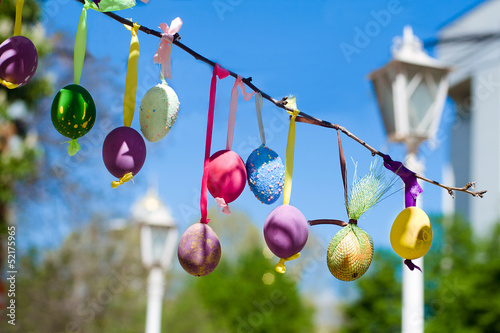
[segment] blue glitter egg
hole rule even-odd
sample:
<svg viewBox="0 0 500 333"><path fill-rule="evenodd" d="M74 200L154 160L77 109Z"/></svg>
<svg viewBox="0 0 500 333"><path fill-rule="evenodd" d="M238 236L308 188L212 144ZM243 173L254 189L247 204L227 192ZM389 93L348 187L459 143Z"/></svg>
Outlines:
<svg viewBox="0 0 500 333"><path fill-rule="evenodd" d="M246 162L247 176L248 183L250 188L258 200L266 204L272 204L279 198L283 190L285 168L278 154L266 146L262 145L251 153Z"/></svg>

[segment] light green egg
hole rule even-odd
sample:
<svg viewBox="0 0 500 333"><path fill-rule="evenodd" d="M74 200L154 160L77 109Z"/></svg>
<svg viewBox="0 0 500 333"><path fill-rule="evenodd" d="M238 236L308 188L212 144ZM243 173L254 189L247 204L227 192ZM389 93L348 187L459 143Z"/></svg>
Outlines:
<svg viewBox="0 0 500 333"><path fill-rule="evenodd" d="M157 142L167 135L177 119L179 107L179 100L174 90L165 83L161 83L147 91L142 100L140 111L140 124L141 130L145 138L151 142Z"/></svg>

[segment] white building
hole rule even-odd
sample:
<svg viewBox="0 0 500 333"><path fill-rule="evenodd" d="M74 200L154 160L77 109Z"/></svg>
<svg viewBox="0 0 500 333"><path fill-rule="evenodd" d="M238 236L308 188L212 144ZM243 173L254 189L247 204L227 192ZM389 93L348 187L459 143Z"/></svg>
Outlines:
<svg viewBox="0 0 500 333"><path fill-rule="evenodd" d="M449 140L451 144L450 157L451 167L447 169L443 182L451 181L460 188L469 181L476 181L478 190L488 189L483 198L476 198L464 193L457 193L454 200L447 196L443 203L445 213L453 212L464 215L471 222L476 233L485 235L492 224L500 219L500 18L500 0L490 0L479 4L449 23L440 30L439 39L444 40L448 39L448 43L438 45L436 55L440 60L453 66L454 70L450 75L450 87L449 94L457 106L456 119L451 131ZM493 34L498 35L483 39L473 38L469 41L450 42L450 38L477 35Z"/></svg>

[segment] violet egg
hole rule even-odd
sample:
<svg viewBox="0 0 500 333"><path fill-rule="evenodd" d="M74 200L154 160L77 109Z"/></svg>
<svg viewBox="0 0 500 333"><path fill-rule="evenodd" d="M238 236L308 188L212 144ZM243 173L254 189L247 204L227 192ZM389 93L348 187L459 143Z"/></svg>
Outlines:
<svg viewBox="0 0 500 333"><path fill-rule="evenodd" d="M10 89L20 87L28 83L33 77L36 71L38 63L38 56L36 48L29 38L22 36L14 36L4 41L0 46L0 83Z"/></svg>
<svg viewBox="0 0 500 333"><path fill-rule="evenodd" d="M280 258L287 258L300 252L307 242L308 236L308 226L307 221L303 214L296 207L289 205L280 205L269 214L264 225L264 237L267 245L274 254Z"/></svg>
<svg viewBox="0 0 500 333"><path fill-rule="evenodd" d="M124 127L119 127L110 132L105 139L102 152L104 163L109 172L116 177L120 178L131 171L134 177L140 170L145 162L146 154L146 148L145 143L142 137L137 131L131 128L123 126Z"/></svg>

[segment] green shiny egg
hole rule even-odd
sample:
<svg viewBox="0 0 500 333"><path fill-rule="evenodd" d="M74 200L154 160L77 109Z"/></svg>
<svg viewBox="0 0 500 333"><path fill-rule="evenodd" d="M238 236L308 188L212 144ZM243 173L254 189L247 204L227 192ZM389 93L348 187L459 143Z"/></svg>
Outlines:
<svg viewBox="0 0 500 333"><path fill-rule="evenodd" d="M84 135L90 131L94 124L96 116L96 108L93 100L89 92L84 88L79 85L71 84L61 89L54 98L51 109L51 116L53 124L57 131L68 138L75 139Z"/></svg>

